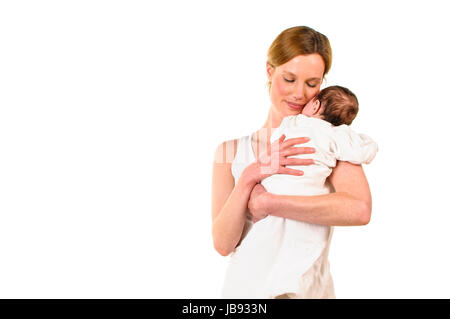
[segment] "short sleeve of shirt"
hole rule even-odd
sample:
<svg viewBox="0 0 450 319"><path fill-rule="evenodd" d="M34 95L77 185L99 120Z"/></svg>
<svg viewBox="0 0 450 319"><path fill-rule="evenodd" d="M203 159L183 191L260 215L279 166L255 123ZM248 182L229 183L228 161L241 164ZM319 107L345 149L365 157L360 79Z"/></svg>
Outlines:
<svg viewBox="0 0 450 319"><path fill-rule="evenodd" d="M378 150L378 146L376 142L371 139L368 135L355 133L348 125L342 125L333 127L332 141L330 147L331 151L335 155L337 160L346 161L356 164L369 164L374 158Z"/></svg>

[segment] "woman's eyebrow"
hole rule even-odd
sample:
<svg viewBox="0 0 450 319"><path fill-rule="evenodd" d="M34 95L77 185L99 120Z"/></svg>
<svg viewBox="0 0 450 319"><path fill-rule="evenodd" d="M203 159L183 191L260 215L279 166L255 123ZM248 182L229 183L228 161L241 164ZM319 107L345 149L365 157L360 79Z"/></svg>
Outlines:
<svg viewBox="0 0 450 319"><path fill-rule="evenodd" d="M293 76L297 76L293 73L288 71L283 71L283 72Z"/></svg>

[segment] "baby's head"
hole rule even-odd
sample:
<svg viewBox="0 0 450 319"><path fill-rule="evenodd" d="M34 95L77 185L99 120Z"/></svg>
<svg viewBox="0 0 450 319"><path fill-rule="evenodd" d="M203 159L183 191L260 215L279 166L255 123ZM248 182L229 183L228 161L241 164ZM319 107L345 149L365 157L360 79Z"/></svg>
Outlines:
<svg viewBox="0 0 450 319"><path fill-rule="evenodd" d="M312 99L305 106L302 111L303 115L319 118L331 123L336 126L344 124L350 125L358 112L358 101L356 97L349 89L339 86L331 86L320 91L318 95Z"/></svg>

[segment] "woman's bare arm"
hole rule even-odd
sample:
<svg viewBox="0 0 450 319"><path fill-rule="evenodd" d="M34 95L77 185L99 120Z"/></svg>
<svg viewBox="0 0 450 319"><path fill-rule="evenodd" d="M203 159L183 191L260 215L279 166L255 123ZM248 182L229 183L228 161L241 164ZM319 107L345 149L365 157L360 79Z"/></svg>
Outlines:
<svg viewBox="0 0 450 319"><path fill-rule="evenodd" d="M335 226L346 226L365 225L369 223L371 216L372 201L369 186L361 165L355 165L348 162L344 162L338 161L337 165L328 179L335 188L335 193L313 196L297 196L277 195L266 192L263 196L259 196L260 203L259 208L265 210L272 215L317 224Z"/></svg>
<svg viewBox="0 0 450 319"><path fill-rule="evenodd" d="M293 147L295 145L307 142L307 138L295 138L284 141L284 134L279 140L275 141L272 145L271 151L261 156L266 164L264 170L260 161L253 162L244 169L237 183L231 173L231 163L235 156L226 156L226 151L232 149L237 150L237 140L222 143L216 148L212 177L212 232L214 247L221 255L226 256L232 252L240 241L244 228L249 198L254 186L264 178L277 173L281 173L295 175L303 175L301 171L294 169L283 167L286 165L307 165L312 164L312 160L306 159L286 158L291 155L312 153L311 149L307 147ZM234 143L234 148L226 147L226 143Z"/></svg>
<svg viewBox="0 0 450 319"><path fill-rule="evenodd" d="M226 160L227 156L222 156L226 150L225 142L216 148L215 159L213 164L212 185L212 231L214 247L222 256L226 256L231 253L238 243L242 234L245 222L247 206L250 194L255 184L247 178L248 174L242 173L241 177L236 184L231 172L231 163ZM238 142L234 141L235 145Z"/></svg>

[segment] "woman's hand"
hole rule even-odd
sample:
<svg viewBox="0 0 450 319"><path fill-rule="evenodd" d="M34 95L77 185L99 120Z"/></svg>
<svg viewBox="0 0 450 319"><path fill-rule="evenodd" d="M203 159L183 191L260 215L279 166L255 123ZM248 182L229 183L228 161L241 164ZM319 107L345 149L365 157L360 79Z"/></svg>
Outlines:
<svg viewBox="0 0 450 319"><path fill-rule="evenodd" d="M315 149L310 147L294 147L294 145L301 144L308 142L310 138L306 137L292 138L285 141L285 133L279 139L273 142L268 150L260 155L256 162L253 163L248 166L243 173L247 174L251 184L253 185L274 174L286 174L298 176L303 175L303 171L297 169L287 168L284 166L289 165L310 165L315 162L311 159L287 158L289 156L300 154L310 154L315 152Z"/></svg>
<svg viewBox="0 0 450 319"><path fill-rule="evenodd" d="M263 219L269 215L269 214L266 209L265 201L265 197L267 193L265 189L262 185L258 183L254 187L250 195L250 198L248 204L248 208L250 212L253 217L253 222L255 223L262 219Z"/></svg>

